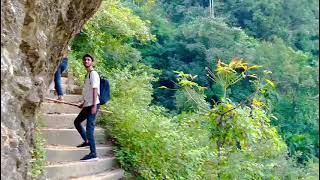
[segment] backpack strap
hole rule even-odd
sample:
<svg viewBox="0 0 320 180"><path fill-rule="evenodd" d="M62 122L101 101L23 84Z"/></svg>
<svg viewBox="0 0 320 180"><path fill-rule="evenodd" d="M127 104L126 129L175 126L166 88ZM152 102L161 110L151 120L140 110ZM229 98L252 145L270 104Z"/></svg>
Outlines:
<svg viewBox="0 0 320 180"><path fill-rule="evenodd" d="M91 70L88 75L89 77L89 81L90 79L90 75L92 71L93 71L95 70Z"/></svg>
<svg viewBox="0 0 320 180"><path fill-rule="evenodd" d="M91 72L96 70L92 70L90 71L88 77L89 75L89 82L91 85L90 76Z"/></svg>
<svg viewBox="0 0 320 180"><path fill-rule="evenodd" d="M96 70L91 70L89 73L89 82L91 85L90 76L91 72ZM101 96L99 95L101 94L97 93L99 97Z"/></svg>

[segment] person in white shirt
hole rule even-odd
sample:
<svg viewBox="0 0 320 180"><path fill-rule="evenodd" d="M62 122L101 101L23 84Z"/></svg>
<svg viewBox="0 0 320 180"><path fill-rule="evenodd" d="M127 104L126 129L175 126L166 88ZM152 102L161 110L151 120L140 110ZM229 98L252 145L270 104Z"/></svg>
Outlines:
<svg viewBox="0 0 320 180"><path fill-rule="evenodd" d="M87 54L82 57L83 64L87 71L83 92L83 102L78 107L83 109L81 111L74 121L74 124L79 133L84 141L84 142L76 147L83 147L90 146L90 153L82 158L81 160L86 161L95 160L97 159L96 148L94 137L94 131L96 120L96 114L100 107L99 102L100 79L98 73L94 70L93 65L94 59L91 55ZM80 123L87 119L86 130L84 128Z"/></svg>

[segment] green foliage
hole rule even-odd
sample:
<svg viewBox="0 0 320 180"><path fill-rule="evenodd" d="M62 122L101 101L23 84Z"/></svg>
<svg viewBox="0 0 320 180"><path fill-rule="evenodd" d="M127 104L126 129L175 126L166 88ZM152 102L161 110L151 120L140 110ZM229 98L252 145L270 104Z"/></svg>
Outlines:
<svg viewBox="0 0 320 180"><path fill-rule="evenodd" d="M103 121L110 129L120 148L117 152L117 157L125 169L133 169L146 179L206 179L210 178L229 179L244 177L248 179L271 178L281 178L304 176L298 173L304 171L300 168L294 169L293 164L284 163L280 165L276 164L286 151L286 146L278 134L276 129L270 126L270 120L265 112L256 105L251 107L245 106L239 106L229 101L224 101L214 106L207 115L195 113L182 113L174 117L166 116L164 109L156 106L150 106L151 98L144 99L140 97L151 97L152 90L151 86L145 86L154 80L147 70L143 70L144 74L139 70L133 70L129 67L123 70L114 72L112 88L114 98L110 103L108 109L114 112L113 117L104 117ZM200 87L192 81L195 77L181 72L177 72L179 78L178 82L184 92L188 88L195 88ZM287 168L293 170L286 173L280 173ZM287 161L283 157L281 161ZM238 162L239 158L243 160Z"/></svg>
<svg viewBox="0 0 320 180"><path fill-rule="evenodd" d="M87 73L84 68L82 61L82 56L85 54L80 54L83 52L79 52L72 50L68 55L68 72L71 74L73 74L75 83L79 85L84 85L84 82L86 74Z"/></svg>
<svg viewBox="0 0 320 180"><path fill-rule="evenodd" d="M184 88L184 90L177 90L176 95L175 93L176 100L176 104L177 112L179 113L183 112L187 112L191 111L192 112L196 111L201 112L207 112L209 108L209 104L205 101L206 96L202 93L200 93L191 88Z"/></svg>
<svg viewBox="0 0 320 180"><path fill-rule="evenodd" d="M311 89L317 86L315 82L316 80L316 68L309 65L311 58L308 54L299 51L295 51L291 48L286 47L281 39L275 39L272 43L268 42L263 42L258 46L254 56L255 57L253 61L256 63L259 63L265 67L273 70L272 77L274 79L279 83L281 83L279 86L281 92L288 91L301 88Z"/></svg>
<svg viewBox="0 0 320 180"><path fill-rule="evenodd" d="M154 80L150 69L136 69L126 68L121 70L115 70L110 78L111 79L112 99L108 107L114 114L110 117L104 117L103 120L109 127L120 148L117 151L117 158L125 169L133 169L146 179L202 179L204 173L201 167L204 165L205 161L213 156L205 142L209 140L205 131L201 129L198 121L199 115L185 114L176 117L171 120L170 116L167 116L163 108L156 106L150 106L151 100L152 88L150 82Z"/></svg>
<svg viewBox="0 0 320 180"><path fill-rule="evenodd" d="M249 151L240 151L231 154L226 160L225 166L221 166L221 179L315 179L317 173L314 170L310 171L311 167L307 169L302 167L298 167L295 162L284 154L279 156L266 159L258 154L261 151L255 152ZM266 146L262 146L262 148L269 148Z"/></svg>
<svg viewBox="0 0 320 180"><path fill-rule="evenodd" d="M31 151L31 159L32 157L30 164L31 164L31 168L29 172L28 173L31 177L32 178L39 178L44 173L44 169L46 153L44 146L45 146L45 142L42 136L40 128L38 124L39 123L37 119L37 121L35 125L35 132L34 136L33 147Z"/></svg>
<svg viewBox="0 0 320 180"><path fill-rule="evenodd" d="M120 104L135 105L139 107L145 107L149 104L152 99L151 95L152 89L151 82L156 80L153 74L159 72L151 68L140 63L137 69L131 66L128 66L122 69L114 69L110 76L110 82L111 80L110 88L114 90L112 93L112 97L114 97L110 102L116 101ZM124 99L117 99L118 96L123 97L127 97Z"/></svg>
<svg viewBox="0 0 320 180"><path fill-rule="evenodd" d="M224 63L219 60L216 67L217 69L213 72L208 68L206 68L208 72L208 77L222 87L224 92L222 98L227 98L227 90L230 86L247 77L251 78L252 79L257 79L257 75L255 74L249 74L249 70L252 69L257 69L263 67L261 66L250 66L246 63L241 60L235 58L234 57L228 65Z"/></svg>
<svg viewBox="0 0 320 180"><path fill-rule="evenodd" d="M290 48L286 47L282 41L278 39L271 43L262 43L257 48L254 63L260 64L269 69L274 69L270 77L277 83L278 95L272 101L273 106L272 110L278 120L274 120L273 124L279 127L282 135L288 144L291 155L299 151L302 152L301 161L305 161L314 156L318 156L319 147L318 136L319 132L318 125L319 120L318 111L319 107L316 96L319 94L317 67L310 66L310 56L300 51L296 52Z"/></svg>
<svg viewBox="0 0 320 180"><path fill-rule="evenodd" d="M209 3L204 1L192 0L174 0L176 1L168 0L158 0L158 4L160 4L163 9L163 14L165 14L172 22L177 23L182 23L186 21L189 21L196 17L201 16L206 16L208 13L202 6Z"/></svg>
<svg viewBox="0 0 320 180"><path fill-rule="evenodd" d="M197 82L202 86L209 87L209 91L206 92L210 100L215 94L211 88L215 85L213 84L206 75L205 67L215 68L214 62L212 65L212 59L216 59L216 57L223 59L231 59L237 55L238 56L245 59L252 57L253 49L257 43L246 35L241 30L234 28L230 28L219 19L201 18L196 18L195 20L182 24L175 30L182 33L172 33L172 35L164 41L159 39L163 39L161 34L157 35L157 39L160 41L154 46L142 46L143 58L154 67L163 70L163 72L155 86L160 86L164 85L169 87L174 87L175 75L171 72L176 71L183 71L192 74L198 74ZM155 90L154 96L156 100L169 109L174 109L171 104L174 104L173 94L168 91L163 91ZM176 35L176 37L171 36Z"/></svg>
<svg viewBox="0 0 320 180"><path fill-rule="evenodd" d="M298 150L297 146L291 143L291 133L298 135L309 134L305 137L312 137L309 142L305 141L302 146L306 145L307 149L300 148L304 153L302 159L306 160L311 157L310 153L318 157L318 132L317 128L318 116L318 105L316 98L319 93L317 84L318 60L309 53L318 56L317 49L306 44L318 45L313 39L318 39L315 24L318 20L314 13L318 11L315 1L290 1L286 2L280 0L276 1L247 1L243 2L225 1L214 1L218 18L211 18L201 13L195 15L198 7L205 11L208 4L194 1L164 1L156 7L157 17L151 13L150 18L153 29L159 29L158 25L153 25L154 19L166 21L165 27L170 28L173 33L169 36L165 36L159 31L154 31L159 41L156 43L140 47L144 61L163 71L158 82L154 84L155 87L164 86L176 89L174 71L183 71L190 74L198 75L196 82L201 86L208 87L206 100L210 102L219 102L221 98L229 94L228 98L238 102L251 95L255 90L247 78L237 81L227 92L222 84L210 82L204 70L207 65L211 69L215 69L215 63L211 64L213 59L231 59L236 56L246 60L251 64L259 64L272 71L268 85L277 87L278 94L274 92L263 95L269 98L268 102L264 102L270 112L274 113L272 124L277 126L279 131L288 144L291 154ZM180 91L176 97L174 92L156 88L154 92L155 104L160 104L172 110L180 111L184 100L189 100ZM269 42L260 42L245 33L273 41ZM243 29L231 27L226 24L239 26L240 22ZM289 45L307 52L297 51L292 48L286 47ZM310 133L302 124L312 127ZM295 46L302 42L306 43L300 47ZM281 101L285 101L287 106L283 107ZM297 6L301 11L295 14ZM193 107L186 104L186 108ZM296 126L297 122L302 125ZM265 101L264 97L259 99ZM280 37L284 40L275 37Z"/></svg>
<svg viewBox="0 0 320 180"><path fill-rule="evenodd" d="M197 44L197 46L192 46L194 47L200 46L205 47L196 51L199 57L202 53L206 55L201 58L195 60L202 60L223 59L232 59L233 57L237 57L245 59L251 59L250 55L253 49L257 45L257 41L247 36L242 30L238 28L230 27L221 19L217 18L214 19L205 17L199 17L192 21L183 23L179 27L180 32L181 30L181 35L179 35L179 39L182 40L188 47L188 44ZM183 56L187 56L192 53L188 53ZM192 52L194 48L193 49L187 48Z"/></svg>
<svg viewBox="0 0 320 180"><path fill-rule="evenodd" d="M114 0L112 1L103 1L99 11L87 22L82 30L75 38L72 47L77 53L75 53L75 58L80 59L86 53L91 53L96 59L96 68L98 72L104 72L105 68L110 69L114 67L120 67L128 62L132 63L136 63L141 59L140 54L137 50L131 47L133 43L144 43L148 41L153 41L155 38L150 32L147 21L142 21L138 16L134 15L131 9L124 7L120 1ZM99 64L104 64L103 66Z"/></svg>
<svg viewBox="0 0 320 180"><path fill-rule="evenodd" d="M227 99L223 99L220 103L213 106L208 115L205 127L209 128L211 144L212 150L217 153L217 158L211 161L209 166L204 168L212 167L213 171L207 171L206 177L222 179L265 179L310 178L314 176L313 170L297 167L293 161L285 155L287 147L277 132L276 128L272 127L270 123L271 121L267 112L262 109L263 102L253 99L251 106L243 106L235 104ZM232 72L239 67L250 69L262 68L259 66L249 66L245 63L240 61L231 61L230 65L218 62L216 73L225 73L225 78L220 79L223 84L230 82L228 76L233 76ZM258 94L265 95L271 90L275 88L274 83L269 80L263 81L255 76L256 81L251 82L257 86ZM189 76L180 72L185 78ZM302 175L308 171L309 175ZM198 87L194 83L192 87ZM269 74L268 70L263 72Z"/></svg>
<svg viewBox="0 0 320 180"><path fill-rule="evenodd" d="M176 97L176 105L178 112L178 113L192 111L204 112L204 113L208 112L209 108L209 104L205 101L206 96L204 95L204 91L206 88L200 86L196 83L192 81L195 80L197 76L193 76L189 74L186 74L180 71L174 71L177 75L178 85L182 90L178 89L175 95Z"/></svg>
<svg viewBox="0 0 320 180"><path fill-rule="evenodd" d="M140 52L130 46L134 43L144 43L155 40L154 36L150 32L147 21L142 21L138 16L134 15L131 9L127 8L119 1L114 0L112 1L103 1L99 11L87 22L82 30L74 39L72 46L73 51L68 55L70 62L69 70L75 77L77 82L81 85L83 82L86 73L83 69L82 60L82 56L87 53L93 55L95 59L95 70L97 70L100 75L108 76L112 68L120 68L129 63L136 65L141 59Z"/></svg>
<svg viewBox="0 0 320 180"><path fill-rule="evenodd" d="M298 1L292 0L272 0L274 1L266 0L256 1L252 0L240 1L236 2L227 0L229 1L218 1L217 12L219 16L228 17L226 21L234 26L240 26L249 34L261 39L270 40L275 36L283 39L287 44L296 49L302 50L313 54L313 55L318 57L319 49L319 41L318 43L319 35L318 27L319 17L319 2L314 0L302 0Z"/></svg>
<svg viewBox="0 0 320 180"><path fill-rule="evenodd" d="M291 10L301 3L288 2L288 7L291 11L287 18L283 16L283 1L248 1L241 3L230 1L215 1L214 6L218 13L229 11L224 18L216 18L208 17L207 1L162 0L157 2L140 0L123 2L117 1L105 1L97 14L74 40L73 47L74 51L70 54L71 69L79 80L83 78L81 58L84 53L93 53L96 57L96 68L100 74L107 75L111 84L112 99L106 108L115 113L111 116L101 118L102 122L110 131L118 146L116 155L124 169L133 171L143 179L314 179L320 175L316 172L319 142L317 93L318 94L317 60L307 53L288 48L288 44L295 48L313 53L317 51L312 39L318 37L312 24L304 23L310 8L296 14ZM294 26L299 28L291 32L287 20L296 22ZM239 21L243 24L243 29L228 26ZM245 33L269 40L273 42L261 42ZM225 59L232 60L218 65L212 59ZM247 64L258 64L272 71L260 71L259 66L251 66ZM209 67L212 76L206 76L205 67ZM236 56L248 62L232 61ZM303 31L304 27L310 30L310 34ZM144 66L141 62L152 66ZM288 150L291 157L286 156ZM240 20L235 14L241 15ZM162 108L159 104L169 108Z"/></svg>

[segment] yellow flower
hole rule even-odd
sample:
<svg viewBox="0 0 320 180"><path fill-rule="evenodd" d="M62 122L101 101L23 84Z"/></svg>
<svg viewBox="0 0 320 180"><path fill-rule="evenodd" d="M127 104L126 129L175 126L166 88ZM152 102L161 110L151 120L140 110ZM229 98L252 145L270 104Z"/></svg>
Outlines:
<svg viewBox="0 0 320 180"><path fill-rule="evenodd" d="M276 87L274 83L275 82L273 82L270 80L266 79L266 82L274 88Z"/></svg>
<svg viewBox="0 0 320 180"><path fill-rule="evenodd" d="M263 102L255 98L254 98L252 102L252 105L256 107L261 107L265 104Z"/></svg>

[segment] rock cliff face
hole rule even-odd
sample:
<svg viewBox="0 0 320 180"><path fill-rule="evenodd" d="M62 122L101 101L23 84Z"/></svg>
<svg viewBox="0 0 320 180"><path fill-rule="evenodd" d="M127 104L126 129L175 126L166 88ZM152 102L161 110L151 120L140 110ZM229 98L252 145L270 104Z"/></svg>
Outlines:
<svg viewBox="0 0 320 180"><path fill-rule="evenodd" d="M95 13L100 5L101 0L1 0L1 179L27 179L27 171L30 166L30 149L32 146L35 117L44 93L52 80L54 72L58 65L62 55L74 35L78 33L83 24Z"/></svg>

